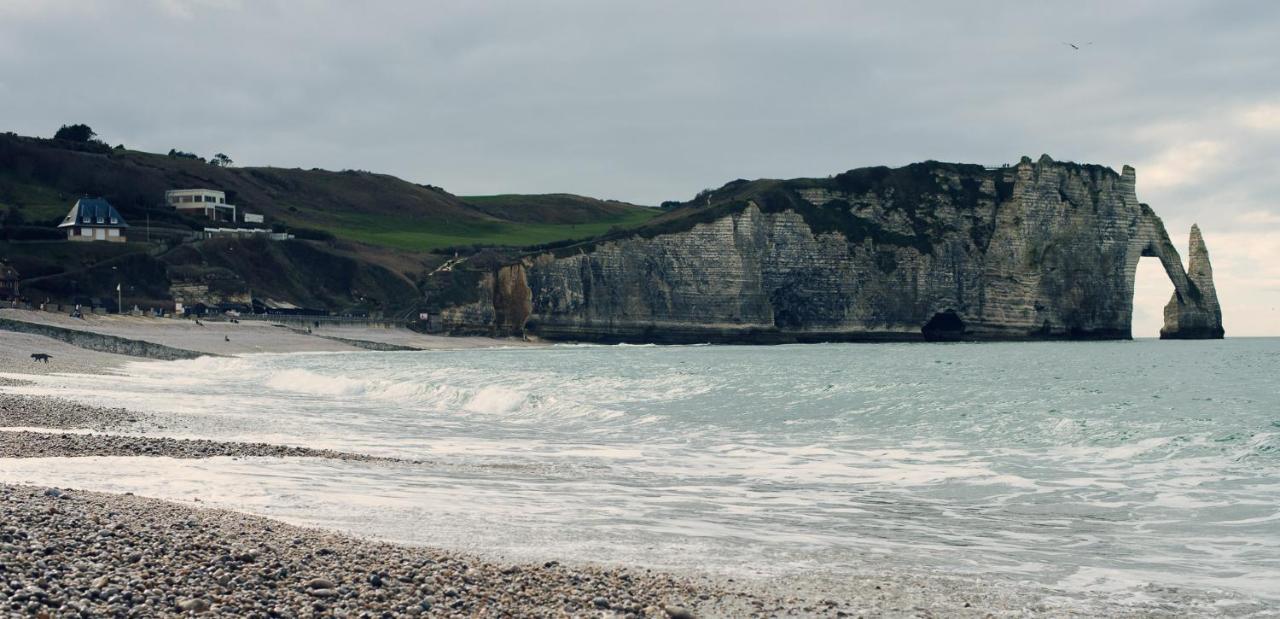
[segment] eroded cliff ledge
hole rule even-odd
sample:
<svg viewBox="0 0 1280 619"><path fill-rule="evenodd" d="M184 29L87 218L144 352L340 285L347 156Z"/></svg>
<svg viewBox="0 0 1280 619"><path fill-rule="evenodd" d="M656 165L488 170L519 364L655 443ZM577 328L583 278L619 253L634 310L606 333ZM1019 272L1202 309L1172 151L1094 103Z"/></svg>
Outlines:
<svg viewBox="0 0 1280 619"><path fill-rule="evenodd" d="M1142 256L1158 257L1175 287L1162 338L1222 338L1222 325L1206 249L1198 229L1192 231L1190 277L1158 217L1135 197L1135 170L1056 162L1046 156L1002 168L928 162L897 168L865 168L824 179L736 181L678 208L638 230L526 258L491 272L480 284L477 302L445 309L441 316L445 329L462 332L528 333L552 339L616 342L799 342L886 340L1129 339L1136 265Z"/></svg>

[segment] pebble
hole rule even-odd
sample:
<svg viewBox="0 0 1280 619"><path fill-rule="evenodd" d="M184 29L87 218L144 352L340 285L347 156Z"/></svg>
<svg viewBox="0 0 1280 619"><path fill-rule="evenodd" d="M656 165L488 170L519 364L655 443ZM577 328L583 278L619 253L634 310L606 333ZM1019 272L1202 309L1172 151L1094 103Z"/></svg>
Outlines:
<svg viewBox="0 0 1280 619"><path fill-rule="evenodd" d="M670 619L694 619L694 614L682 606L665 606L664 610Z"/></svg>
<svg viewBox="0 0 1280 619"><path fill-rule="evenodd" d="M183 600L177 603L177 606L184 611L201 612L207 611L211 608L211 604L207 601L201 598Z"/></svg>
<svg viewBox="0 0 1280 619"><path fill-rule="evenodd" d="M308 589L333 589L336 585L330 580L323 578L315 578L308 581L304 586Z"/></svg>

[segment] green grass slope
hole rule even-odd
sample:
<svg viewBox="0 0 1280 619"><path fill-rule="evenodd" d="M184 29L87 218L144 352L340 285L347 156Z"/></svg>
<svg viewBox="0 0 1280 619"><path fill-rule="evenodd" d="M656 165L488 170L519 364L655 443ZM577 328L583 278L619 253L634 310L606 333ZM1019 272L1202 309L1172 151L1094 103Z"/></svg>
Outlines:
<svg viewBox="0 0 1280 619"><path fill-rule="evenodd" d="M582 240L620 229L625 229L641 225L661 213L656 209L639 208L603 219L579 223L545 223L492 220L457 219L431 222L423 221L405 221L398 218L378 216L349 216L334 224L321 224L321 228L337 236L375 245L400 249L425 251L447 249L469 251L481 247L525 247L574 240Z"/></svg>
<svg viewBox="0 0 1280 619"><path fill-rule="evenodd" d="M499 219L516 222L552 224L580 224L596 222L621 221L638 213L657 212L653 209L614 200L604 200L571 194L558 193L554 194L507 194L484 196L463 196L459 198L470 207Z"/></svg>
<svg viewBox="0 0 1280 619"><path fill-rule="evenodd" d="M584 238L605 232L614 227L640 224L654 214L654 209L563 194L532 196L496 196L461 199L437 187L411 183L392 176L361 171L306 170L268 167L225 168L186 158L5 134L0 139L0 221L37 226L52 226L81 195L101 196L111 201L136 228L148 216L155 225L200 228L208 222L184 217L162 203L165 189L206 188L222 190L243 211L265 214L269 222L295 229L324 231L333 237L404 250L428 251L453 246L521 246Z"/></svg>

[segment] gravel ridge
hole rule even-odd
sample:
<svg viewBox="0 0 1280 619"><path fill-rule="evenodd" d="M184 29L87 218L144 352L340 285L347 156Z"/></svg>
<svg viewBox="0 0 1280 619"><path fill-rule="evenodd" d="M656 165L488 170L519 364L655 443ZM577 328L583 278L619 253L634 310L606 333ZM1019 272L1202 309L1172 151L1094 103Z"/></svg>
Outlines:
<svg viewBox="0 0 1280 619"><path fill-rule="evenodd" d="M18 431L0 431L0 458L147 456L189 459L224 456L237 457L303 457L322 458L347 461L421 464L421 461L384 457L348 452L264 443L229 442L200 439L183 439L102 434L78 434L22 430Z"/></svg>
<svg viewBox="0 0 1280 619"><path fill-rule="evenodd" d="M310 457L363 462L420 463L420 461L331 450L263 443L107 434L84 434L24 430L0 430L0 458L120 456L148 456L190 459L222 456L243 457ZM0 393L0 428L84 429L99 432L122 429L134 430L165 429L157 416L123 409L91 406L55 397Z"/></svg>
<svg viewBox="0 0 1280 619"><path fill-rule="evenodd" d="M143 497L0 484L0 611L18 616L141 617L207 614L240 617L635 617L767 616L781 609L780 603L751 592L724 589L709 581L642 571L582 566L501 564L444 551L369 541L223 510L199 509ZM832 601L808 610L833 617L848 614Z"/></svg>
<svg viewBox="0 0 1280 619"><path fill-rule="evenodd" d="M29 427L106 430L137 423L154 420L153 416L130 411L123 408L109 408L83 404L66 399L48 396L35 396L20 394L0 393L0 427Z"/></svg>

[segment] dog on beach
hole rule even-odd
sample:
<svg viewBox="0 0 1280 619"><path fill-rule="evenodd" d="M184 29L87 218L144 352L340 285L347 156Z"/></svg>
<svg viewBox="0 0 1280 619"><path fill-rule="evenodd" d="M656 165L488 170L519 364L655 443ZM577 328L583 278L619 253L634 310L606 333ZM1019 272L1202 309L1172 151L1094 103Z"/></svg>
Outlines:
<svg viewBox="0 0 1280 619"><path fill-rule="evenodd" d="M34 363L35 362L41 362L48 363L51 358L51 355L43 353L34 353L30 355Z"/></svg>

